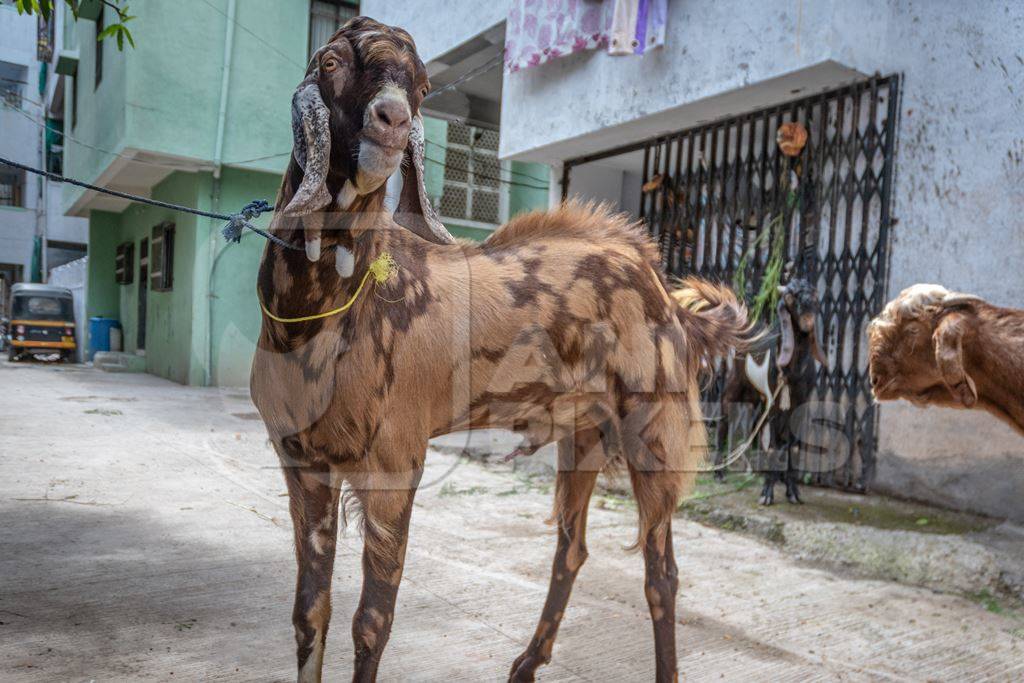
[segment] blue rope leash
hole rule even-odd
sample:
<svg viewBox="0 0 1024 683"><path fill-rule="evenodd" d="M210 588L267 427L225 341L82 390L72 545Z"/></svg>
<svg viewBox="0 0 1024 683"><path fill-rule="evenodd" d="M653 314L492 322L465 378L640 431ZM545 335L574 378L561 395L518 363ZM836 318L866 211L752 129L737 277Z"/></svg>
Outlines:
<svg viewBox="0 0 1024 683"><path fill-rule="evenodd" d="M0 156L0 163L45 177L53 181L67 183L87 189L135 202L218 220L228 221L221 234L230 243L236 243L240 241L243 230L247 229L284 248L301 251L305 248L285 241L278 237L254 226L251 222L263 213L274 211L273 207L265 200L255 200L248 203L238 213L228 214L209 212L104 188L48 171L35 168Z"/></svg>

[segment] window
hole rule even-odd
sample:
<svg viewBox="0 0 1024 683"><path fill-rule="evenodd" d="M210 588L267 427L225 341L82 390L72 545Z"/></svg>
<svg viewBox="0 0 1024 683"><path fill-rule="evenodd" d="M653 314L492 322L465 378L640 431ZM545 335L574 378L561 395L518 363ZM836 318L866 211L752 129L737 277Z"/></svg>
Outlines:
<svg viewBox="0 0 1024 683"><path fill-rule="evenodd" d="M163 223L153 228L149 247L150 251L149 266L150 289L154 291L168 291L172 289L173 281L173 260L175 227L173 223Z"/></svg>
<svg viewBox="0 0 1024 683"><path fill-rule="evenodd" d="M22 171L15 169L0 167L0 206L23 207L23 193L24 175Z"/></svg>
<svg viewBox="0 0 1024 683"><path fill-rule="evenodd" d="M97 41L95 44L95 59L94 63L95 69L95 78L94 89L98 87L102 81L103 71L103 57L105 41ZM101 8L96 23L96 36L98 37L104 30L104 9Z"/></svg>
<svg viewBox="0 0 1024 683"><path fill-rule="evenodd" d="M22 107L23 88L27 85L28 71L25 66L0 60L0 100L6 105L16 109Z"/></svg>
<svg viewBox="0 0 1024 683"><path fill-rule="evenodd" d="M478 227L493 227L502 222L504 210L504 202L502 186L500 182L502 167L497 155L499 135L497 131L450 122L447 128L447 150L445 156L444 183L439 212L443 220Z"/></svg>
<svg viewBox="0 0 1024 683"><path fill-rule="evenodd" d="M134 254L134 243L130 242L121 243L116 249L115 262L115 279L118 284L131 284L133 280Z"/></svg>
<svg viewBox="0 0 1024 683"><path fill-rule="evenodd" d="M13 319L22 318L27 318L39 320L64 321L73 320L73 301L70 296L48 295L22 295L13 297L12 306L12 315Z"/></svg>
<svg viewBox="0 0 1024 683"><path fill-rule="evenodd" d="M22 105L21 83L13 80L4 79L0 81L0 93L2 93L2 100L4 104L16 109L20 109Z"/></svg>
<svg viewBox="0 0 1024 683"><path fill-rule="evenodd" d="M331 36L349 19L359 14L359 3L355 1L336 0L332 1L324 0L312 0L310 7L309 58L320 47L327 43Z"/></svg>

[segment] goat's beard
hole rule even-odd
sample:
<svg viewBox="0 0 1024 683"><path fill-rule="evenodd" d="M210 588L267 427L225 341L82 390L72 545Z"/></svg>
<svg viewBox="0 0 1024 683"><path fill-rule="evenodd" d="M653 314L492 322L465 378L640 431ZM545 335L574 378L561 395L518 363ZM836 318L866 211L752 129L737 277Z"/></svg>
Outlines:
<svg viewBox="0 0 1024 683"><path fill-rule="evenodd" d="M354 184L359 194L368 194L373 192L383 185L392 174L399 169L403 158L404 148L388 148L363 139L359 145L356 174Z"/></svg>

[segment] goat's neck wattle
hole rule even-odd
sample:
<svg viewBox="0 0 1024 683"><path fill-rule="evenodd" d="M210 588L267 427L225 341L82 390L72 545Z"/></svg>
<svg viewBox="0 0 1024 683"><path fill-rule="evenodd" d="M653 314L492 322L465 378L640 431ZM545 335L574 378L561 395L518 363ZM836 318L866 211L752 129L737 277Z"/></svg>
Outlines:
<svg viewBox="0 0 1024 683"><path fill-rule="evenodd" d="M965 369L975 382L982 406L1011 423L1020 432L1024 435L1024 312L995 309L992 315L979 316L977 329L970 339L965 340Z"/></svg>

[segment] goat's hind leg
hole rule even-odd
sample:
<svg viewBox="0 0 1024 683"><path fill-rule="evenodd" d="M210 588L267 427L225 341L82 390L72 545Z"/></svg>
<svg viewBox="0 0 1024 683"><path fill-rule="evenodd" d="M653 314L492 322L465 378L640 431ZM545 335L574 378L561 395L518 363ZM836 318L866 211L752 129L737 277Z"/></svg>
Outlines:
<svg viewBox="0 0 1024 683"><path fill-rule="evenodd" d="M579 431L575 436L559 441L555 513L558 529L557 543L547 598L535 633L526 650L514 661L509 676L509 681L533 681L536 669L550 661L554 641L576 577L587 556L585 537L588 504L599 472L605 462L605 451L598 428Z"/></svg>
<svg viewBox="0 0 1024 683"><path fill-rule="evenodd" d="M290 511L293 522L295 551L298 567L293 617L297 650L298 679L299 683L319 682L321 678L325 641L331 614L331 583L336 547L339 491L328 468L296 466L284 459L284 475L290 497Z"/></svg>
<svg viewBox="0 0 1024 683"><path fill-rule="evenodd" d="M654 633L656 661L656 680L660 683L677 681L677 670L675 624L675 610L678 587L678 570L673 549L671 521L678 495L676 484L671 479L674 473L642 471L631 468L630 474L641 518L641 535L638 541L642 546L645 565L645 591Z"/></svg>

